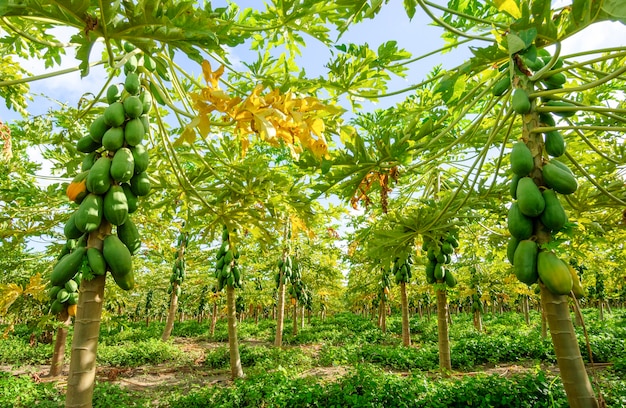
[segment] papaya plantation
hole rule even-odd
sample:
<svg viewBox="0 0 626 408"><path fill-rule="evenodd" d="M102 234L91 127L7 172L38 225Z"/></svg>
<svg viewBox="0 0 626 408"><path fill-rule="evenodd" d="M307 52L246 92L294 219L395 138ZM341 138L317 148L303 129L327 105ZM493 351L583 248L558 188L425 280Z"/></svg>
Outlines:
<svg viewBox="0 0 626 408"><path fill-rule="evenodd" d="M0 406L131 407L402 407L626 407L626 189L626 5L622 0L368 1L185 1L5 0L0 3L0 254Z"/></svg>

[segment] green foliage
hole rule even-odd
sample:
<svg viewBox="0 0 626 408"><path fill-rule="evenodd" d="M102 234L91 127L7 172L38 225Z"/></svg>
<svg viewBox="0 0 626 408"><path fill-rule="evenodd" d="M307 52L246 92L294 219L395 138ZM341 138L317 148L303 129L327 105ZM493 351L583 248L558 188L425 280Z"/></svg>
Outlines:
<svg viewBox="0 0 626 408"><path fill-rule="evenodd" d="M175 361L180 362L190 362L194 357L169 343L164 343L159 339L154 339L139 341L125 342L114 346L106 345L100 345L98 348L98 360L100 364L122 367L134 367L146 364L158 364Z"/></svg>
<svg viewBox="0 0 626 408"><path fill-rule="evenodd" d="M28 337L17 337L11 336L8 338L0 340L0 364L7 364L16 366L44 364L48 363L52 354L52 344L38 344L34 347L29 345Z"/></svg>

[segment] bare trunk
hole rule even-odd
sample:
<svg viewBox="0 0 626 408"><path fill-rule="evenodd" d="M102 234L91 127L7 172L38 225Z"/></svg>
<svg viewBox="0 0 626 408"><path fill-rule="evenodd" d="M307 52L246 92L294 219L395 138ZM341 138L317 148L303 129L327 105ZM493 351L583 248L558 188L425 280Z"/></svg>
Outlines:
<svg viewBox="0 0 626 408"><path fill-rule="evenodd" d="M58 314L58 320L64 323L58 327L56 335L54 349L49 375L51 377L59 376L62 372L64 364L65 351L68 333L68 329L71 323L71 315L70 317L66 310Z"/></svg>
<svg viewBox="0 0 626 408"><path fill-rule="evenodd" d="M237 334L237 325L236 306L235 291L234 287L227 285L226 289L227 299L229 347L230 351L230 360L231 376L233 379L237 378L241 378L244 376L240 358Z"/></svg>
<svg viewBox="0 0 626 408"><path fill-rule="evenodd" d="M448 328L448 309L447 298L445 289L436 289L437 299L437 307L438 329L439 362L440 368L445 375L451 371L451 363L450 348Z"/></svg>
<svg viewBox="0 0 626 408"><path fill-rule="evenodd" d="M482 332L483 330L482 314L481 314L480 310L474 310L473 314L473 318L474 326L477 331Z"/></svg>
<svg viewBox="0 0 626 408"><path fill-rule="evenodd" d="M407 347L411 346L410 327L409 317L408 302L406 288L406 282L401 282L400 286L401 296L402 322L402 331L403 345Z"/></svg>
<svg viewBox="0 0 626 408"><path fill-rule="evenodd" d="M597 408L598 404L584 365L570 316L567 296L558 296L553 294L541 284L541 301L545 310L559 368L560 374L570 407L575 408Z"/></svg>
<svg viewBox="0 0 626 408"><path fill-rule="evenodd" d="M292 320L293 318L292 325L292 333L294 336L297 335L298 331L298 320L297 305L297 301L294 300L296 299L292 299Z"/></svg>
<svg viewBox="0 0 626 408"><path fill-rule="evenodd" d="M528 296L525 296L524 294L523 298L523 302L522 302L525 320L526 324L529 325L530 325L529 306Z"/></svg>
<svg viewBox="0 0 626 408"><path fill-rule="evenodd" d="M179 285L174 282L172 286L171 300L165 327L162 336L162 341L165 342L168 340L171 334L176 316L176 314L178 307L178 297L176 293Z"/></svg>
<svg viewBox="0 0 626 408"><path fill-rule="evenodd" d="M215 328L217 320L217 300L214 300L213 305L211 320L210 332L210 336L213 337L215 332Z"/></svg>
<svg viewBox="0 0 626 408"><path fill-rule="evenodd" d="M604 303L603 301L599 301L598 305L599 313L599 320L602 321L604 320Z"/></svg>
<svg viewBox="0 0 626 408"><path fill-rule="evenodd" d="M282 272L280 272L280 283L278 293L277 323L275 342L275 347L282 347L282 340L284 320L284 310L285 290L285 286L282 280Z"/></svg>
<svg viewBox="0 0 626 408"><path fill-rule="evenodd" d="M301 329L304 329L305 321L305 310L304 305L300 307L300 321Z"/></svg>
<svg viewBox="0 0 626 408"><path fill-rule="evenodd" d="M386 333L387 326L386 325L386 321L387 311L386 302L383 300L381 300L381 329L383 333Z"/></svg>

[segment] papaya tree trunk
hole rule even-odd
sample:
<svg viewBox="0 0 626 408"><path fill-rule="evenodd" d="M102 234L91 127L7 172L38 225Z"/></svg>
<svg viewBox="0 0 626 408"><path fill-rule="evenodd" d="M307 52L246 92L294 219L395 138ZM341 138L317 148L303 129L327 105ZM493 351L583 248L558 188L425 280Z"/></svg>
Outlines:
<svg viewBox="0 0 626 408"><path fill-rule="evenodd" d="M177 289L179 286L175 281L172 285L172 290L169 309L164 330L162 334L162 341L165 342L169 339L172 331L178 308L178 302Z"/></svg>
<svg viewBox="0 0 626 408"><path fill-rule="evenodd" d="M240 358L237 334L237 322L236 307L235 290L234 286L226 285L228 319L228 329L231 375L232 379L241 378L244 376Z"/></svg>
<svg viewBox="0 0 626 408"><path fill-rule="evenodd" d="M572 322L570 316L567 296L553 294L541 284L541 301L545 311L562 381L570 407L575 408L595 408L599 406L584 365Z"/></svg>
<svg viewBox="0 0 626 408"><path fill-rule="evenodd" d="M278 290L278 296L277 319L275 342L275 347L282 347L282 339L284 320L284 310L285 290L285 286L282 280L282 272L280 272L280 284Z"/></svg>
<svg viewBox="0 0 626 408"><path fill-rule="evenodd" d="M292 333L294 336L297 335L298 329L298 320L297 305L297 301L294 300L296 299L292 299L292 319L293 317L292 326Z"/></svg>
<svg viewBox="0 0 626 408"><path fill-rule="evenodd" d="M58 314L58 320L63 323L57 329L54 348L49 375L50 377L54 377L58 376L62 373L64 362L65 351L69 327L71 323L71 317L66 310Z"/></svg>
<svg viewBox="0 0 626 408"><path fill-rule="evenodd" d="M381 300L381 308L380 312L381 316L381 329L383 333L386 333L387 326L386 325L386 321L387 311L386 302L383 300Z"/></svg>
<svg viewBox="0 0 626 408"><path fill-rule="evenodd" d="M214 300L213 304L211 320L210 332L210 336L212 337L214 336L215 328L217 320L217 310L218 312L217 305L217 300Z"/></svg>
<svg viewBox="0 0 626 408"><path fill-rule="evenodd" d="M541 335L542 339L545 339L547 336L547 319L545 309L542 305L541 310L541 324L542 322L541 331Z"/></svg>
<svg viewBox="0 0 626 408"><path fill-rule="evenodd" d="M301 329L304 329L305 325L305 307L303 304L300 308L300 323Z"/></svg>
<svg viewBox="0 0 626 408"><path fill-rule="evenodd" d="M473 320L475 329L479 332L483 332L483 328L482 315L479 309L475 309L473 313Z"/></svg>
<svg viewBox="0 0 626 408"><path fill-rule="evenodd" d="M529 305L528 296L524 295L522 301L523 308L525 321L527 325L531 325L530 324Z"/></svg>
<svg viewBox="0 0 626 408"><path fill-rule="evenodd" d="M445 289L436 289L437 299L437 308L438 330L438 337L439 359L440 368L444 374L446 374L451 371L451 363L448 320L448 309L447 298Z"/></svg>
<svg viewBox="0 0 626 408"><path fill-rule="evenodd" d="M402 319L402 331L403 345L407 347L411 346L410 329L409 313L407 293L406 286L406 282L400 282L401 299Z"/></svg>

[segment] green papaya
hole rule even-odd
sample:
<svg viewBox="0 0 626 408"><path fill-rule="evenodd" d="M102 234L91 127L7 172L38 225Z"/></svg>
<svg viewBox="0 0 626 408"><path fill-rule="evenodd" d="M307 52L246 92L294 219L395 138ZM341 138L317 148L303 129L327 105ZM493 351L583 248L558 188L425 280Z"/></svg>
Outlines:
<svg viewBox="0 0 626 408"><path fill-rule="evenodd" d="M134 167L135 169L134 159L133 155L130 149L123 147L116 151L111 163L110 172L111 177L116 181L120 183L130 181L130 180L134 174Z"/></svg>
<svg viewBox="0 0 626 408"><path fill-rule="evenodd" d="M51 305L50 312L50 314L55 315L62 312L65 308L65 304L64 306L59 300L55 299Z"/></svg>
<svg viewBox="0 0 626 408"><path fill-rule="evenodd" d="M522 177L516 174L513 174L511 182L509 187L510 189L510 194L513 199L517 199L517 189L519 181Z"/></svg>
<svg viewBox="0 0 626 408"><path fill-rule="evenodd" d="M547 189L542 192L545 204L545 208L540 216L540 220L545 227L555 232L557 232L561 230L567 222L568 218L555 192L551 189Z"/></svg>
<svg viewBox="0 0 626 408"><path fill-rule="evenodd" d="M140 116L139 120L140 119L143 125L144 129L145 135L149 135L150 127L150 121L148 115L143 114L145 115Z"/></svg>
<svg viewBox="0 0 626 408"><path fill-rule="evenodd" d="M103 248L102 252L109 269L114 277L121 277L131 272L132 272L132 258L129 250L119 238L115 235L107 235L103 242Z"/></svg>
<svg viewBox="0 0 626 408"><path fill-rule="evenodd" d="M141 241L139 233L137 227L129 217L125 222L117 227L117 234L120 239L126 246L129 250L132 256L137 253L141 246Z"/></svg>
<svg viewBox="0 0 626 408"><path fill-rule="evenodd" d="M501 96L509 89L511 84L510 77L509 75L505 75L505 76L496 82L493 86L491 90L492 94L495 96Z"/></svg>
<svg viewBox="0 0 626 408"><path fill-rule="evenodd" d="M107 107L104 112L104 120L106 125L110 127L120 127L124 122L126 118L123 104L120 102L114 102Z"/></svg>
<svg viewBox="0 0 626 408"><path fill-rule="evenodd" d="M528 285L530 285L536 282L538 277L537 266L538 247L535 241L529 240L521 240L516 249L514 255L514 272L519 281Z"/></svg>
<svg viewBox="0 0 626 408"><path fill-rule="evenodd" d="M102 146L101 143L95 141L89 136L85 136L81 138L77 141L76 148L79 152L86 153L90 153L95 151Z"/></svg>
<svg viewBox="0 0 626 408"><path fill-rule="evenodd" d="M144 126L140 118L134 118L127 122L124 128L124 139L129 146L135 146L141 143L145 134Z"/></svg>
<svg viewBox="0 0 626 408"><path fill-rule="evenodd" d="M558 258L554 252L550 251L540 251L537 260L537 268L539 277L548 290L556 295L565 295L569 294L573 287L573 280L567 264Z"/></svg>
<svg viewBox="0 0 626 408"><path fill-rule="evenodd" d="M106 123L103 115L99 115L91 124L89 130L89 135L92 139L94 141L101 144L102 143L102 139L105 133L109 128Z"/></svg>
<svg viewBox="0 0 626 408"><path fill-rule="evenodd" d="M49 299L51 300L55 300L57 297L58 292L64 287L62 286L51 286L48 290Z"/></svg>
<svg viewBox="0 0 626 408"><path fill-rule="evenodd" d="M564 163L556 159L552 159L551 158L550 163L555 165L559 167L563 170L573 175L573 174L570 168Z"/></svg>
<svg viewBox="0 0 626 408"><path fill-rule="evenodd" d="M531 104L530 100L526 91L520 88L516 88L513 92L511 100L512 107L513 111L519 114L526 114L530 112L531 108Z"/></svg>
<svg viewBox="0 0 626 408"><path fill-rule="evenodd" d="M545 101L544 105L550 108L557 108L555 109L551 109L552 114L562 117L569 117L574 116L577 112L576 105L568 102L560 101L550 100L546 102Z"/></svg>
<svg viewBox="0 0 626 408"><path fill-rule="evenodd" d="M124 142L124 129L121 127L110 127L105 133L102 140L102 144L106 150L113 151L113 152L119 149L123 146Z"/></svg>
<svg viewBox="0 0 626 408"><path fill-rule="evenodd" d="M539 114L539 121L541 125L552 127L556 125L556 123L553 117L550 113L543 112Z"/></svg>
<svg viewBox="0 0 626 408"><path fill-rule="evenodd" d="M120 99L121 95L120 88L116 85L111 85L107 88L106 99L107 99L107 103L110 105L116 102Z"/></svg>
<svg viewBox="0 0 626 408"><path fill-rule="evenodd" d="M70 215L70 216L64 227L64 234L67 239L76 239L83 235L84 232L77 228L75 222L76 215L76 211Z"/></svg>
<svg viewBox="0 0 626 408"><path fill-rule="evenodd" d="M82 161L81 167L81 171L84 172L90 170L93 165L98 158L99 158L99 154L98 153L94 151L86 155L85 156Z"/></svg>
<svg viewBox="0 0 626 408"><path fill-rule="evenodd" d="M445 274L445 282L448 287L453 288L457 285L457 281L452 272L448 270Z"/></svg>
<svg viewBox="0 0 626 408"><path fill-rule="evenodd" d="M125 83L124 86L127 92L131 95L137 95L140 89L140 81L138 75L135 73L129 73L126 77Z"/></svg>
<svg viewBox="0 0 626 408"><path fill-rule="evenodd" d="M152 97L150 93L146 91L147 92L142 92L139 96L140 101L141 99L142 105L142 114L146 117L145 115L148 114L151 108L152 102Z"/></svg>
<svg viewBox="0 0 626 408"><path fill-rule="evenodd" d="M516 194L519 210L525 215L529 217L535 217L540 215L544 211L545 203L541 192L531 177L522 177L519 181Z"/></svg>
<svg viewBox="0 0 626 408"><path fill-rule="evenodd" d="M446 274L446 271L443 264L438 263L435 265L434 272L434 278L438 281L440 281L444 279Z"/></svg>
<svg viewBox="0 0 626 408"><path fill-rule="evenodd" d="M113 185L109 190L104 197L103 210L105 218L113 225L119 226L126 222L128 215L128 203L122 187L118 185Z"/></svg>
<svg viewBox="0 0 626 408"><path fill-rule="evenodd" d="M577 182L573 174L565 170L552 162L547 162L542 169L543 179L546 185L557 192L563 194L573 194L578 188Z"/></svg>
<svg viewBox="0 0 626 408"><path fill-rule="evenodd" d="M574 295L577 299L580 299L586 296L586 294L579 277L576 271L572 266L568 264L568 269L569 269L573 284L572 291Z"/></svg>
<svg viewBox="0 0 626 408"><path fill-rule="evenodd" d="M131 119L138 118L143 112L143 104L138 96L129 96L123 100L123 104L125 111L126 116Z"/></svg>
<svg viewBox="0 0 626 408"><path fill-rule="evenodd" d="M99 157L90 170L86 180L86 186L87 190L95 194L103 194L107 192L111 185L110 171L111 163L111 159L107 157Z"/></svg>
<svg viewBox="0 0 626 408"><path fill-rule="evenodd" d="M118 275L112 274L113 277L115 282L122 290L126 290L127 291L133 289L135 285L134 274L134 273L131 269L131 271L123 275Z"/></svg>
<svg viewBox="0 0 626 408"><path fill-rule="evenodd" d="M69 294L69 297L67 301L68 305L76 305L78 302L78 296L79 296L78 292L74 292Z"/></svg>
<svg viewBox="0 0 626 408"><path fill-rule="evenodd" d="M511 168L514 173L521 177L527 176L534 167L534 162L532 154L528 147L521 141L517 141L513 146L510 155Z"/></svg>
<svg viewBox="0 0 626 408"><path fill-rule="evenodd" d="M76 274L81 266L83 258L86 252L86 248L82 247L77 247L74 251L69 254L64 256L61 260L56 263L50 277L50 281L53 286L64 286L66 282L73 278Z"/></svg>
<svg viewBox="0 0 626 408"><path fill-rule="evenodd" d="M138 174L134 175L130 182L131 191L138 196L144 196L150 193L151 185L146 172L143 172Z"/></svg>
<svg viewBox="0 0 626 408"><path fill-rule="evenodd" d="M138 197L133 193L129 184L125 183L121 184L121 185L126 196L128 209L128 213L131 214L135 212L137 210L138 206Z"/></svg>
<svg viewBox="0 0 626 408"><path fill-rule="evenodd" d="M565 83L566 83L567 79L564 73L563 72L559 72L552 75L546 77L541 80L547 87L551 89L555 89L562 88Z"/></svg>
<svg viewBox="0 0 626 408"><path fill-rule="evenodd" d="M103 209L103 201L101 196L90 192L81 203L75 214L74 222L77 229L83 232L92 232L98 229L102 221Z"/></svg>
<svg viewBox="0 0 626 408"><path fill-rule="evenodd" d="M519 240L523 240L527 239L531 237L533 232L533 223L532 219L524 215L519 208L517 202L513 202L508 212L507 223L508 229L511 234Z"/></svg>
<svg viewBox="0 0 626 408"><path fill-rule="evenodd" d="M517 247L519 243L519 241L515 236L511 236L508 241L507 246L507 258L509 262L513 265L514 265L514 254Z"/></svg>
<svg viewBox="0 0 626 408"><path fill-rule="evenodd" d="M545 149L548 154L553 157L558 157L562 156L565 152L565 143L564 139L562 135L559 131L552 131L545 133Z"/></svg>
<svg viewBox="0 0 626 408"><path fill-rule="evenodd" d="M432 284L436 282L435 276L434 275L434 271L436 264L433 262L428 262L425 267L425 269L426 279L427 283Z"/></svg>
<svg viewBox="0 0 626 408"><path fill-rule="evenodd" d="M97 248L93 247L88 248L86 253L89 266L93 274L99 276L106 274L106 262L101 251Z"/></svg>
<svg viewBox="0 0 626 408"><path fill-rule="evenodd" d="M70 280L66 282L64 286L65 288L69 293L76 292L78 291L78 283L75 281L71 279Z"/></svg>
<svg viewBox="0 0 626 408"><path fill-rule="evenodd" d="M138 60L135 54L129 56L124 65L124 70L125 74L131 73L136 71L138 67Z"/></svg>

